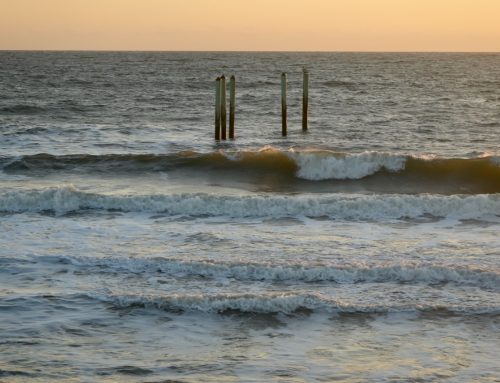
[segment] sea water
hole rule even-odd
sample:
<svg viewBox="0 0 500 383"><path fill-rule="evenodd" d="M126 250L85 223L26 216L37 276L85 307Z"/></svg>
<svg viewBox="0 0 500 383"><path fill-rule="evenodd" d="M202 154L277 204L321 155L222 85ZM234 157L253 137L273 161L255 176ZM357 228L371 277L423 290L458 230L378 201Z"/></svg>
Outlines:
<svg viewBox="0 0 500 383"><path fill-rule="evenodd" d="M0 382L80 381L85 382L492 382L500 380L500 235L500 54L49 52L0 52ZM214 142L214 79L221 74L236 76L236 140ZM289 136L281 137L280 72L289 73ZM310 71L309 132L301 132L301 71L305 67Z"/></svg>

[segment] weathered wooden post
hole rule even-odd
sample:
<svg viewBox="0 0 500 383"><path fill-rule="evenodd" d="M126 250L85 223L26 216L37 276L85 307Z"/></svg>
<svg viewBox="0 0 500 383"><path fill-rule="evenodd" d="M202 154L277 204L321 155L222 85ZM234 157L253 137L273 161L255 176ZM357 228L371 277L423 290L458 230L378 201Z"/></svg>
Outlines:
<svg viewBox="0 0 500 383"><path fill-rule="evenodd" d="M216 81L215 104L215 140L220 140L221 116L221 96L220 98L221 92L220 77L217 77Z"/></svg>
<svg viewBox="0 0 500 383"><path fill-rule="evenodd" d="M304 68L303 71L303 96L302 101L303 105L302 112L302 129L304 132L308 130L308 98L309 78L309 74L306 68Z"/></svg>
<svg viewBox="0 0 500 383"><path fill-rule="evenodd" d="M235 77L233 74L230 79L230 107L229 128L229 139L234 139L234 135L235 115Z"/></svg>
<svg viewBox="0 0 500 383"><path fill-rule="evenodd" d="M287 134L287 101L286 97L287 87L287 77L286 73L282 73L281 76L281 98L282 120L282 136L286 136Z"/></svg>
<svg viewBox="0 0 500 383"><path fill-rule="evenodd" d="M226 84L225 77L223 74L220 79L220 86L221 108L221 137L222 141L227 139L226 131L227 127L226 118Z"/></svg>

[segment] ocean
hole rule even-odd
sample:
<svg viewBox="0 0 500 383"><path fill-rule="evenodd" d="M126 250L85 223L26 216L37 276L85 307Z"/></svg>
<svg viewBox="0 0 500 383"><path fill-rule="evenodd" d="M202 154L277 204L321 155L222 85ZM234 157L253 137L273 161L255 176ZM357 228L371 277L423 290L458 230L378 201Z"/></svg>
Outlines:
<svg viewBox="0 0 500 383"><path fill-rule="evenodd" d="M500 382L500 54L429 53L29 52L1 51L0 60L0 382ZM216 76L236 76L236 140L214 141L214 93ZM309 131L301 132L302 68L310 71ZM280 73L288 73L288 137L281 137Z"/></svg>

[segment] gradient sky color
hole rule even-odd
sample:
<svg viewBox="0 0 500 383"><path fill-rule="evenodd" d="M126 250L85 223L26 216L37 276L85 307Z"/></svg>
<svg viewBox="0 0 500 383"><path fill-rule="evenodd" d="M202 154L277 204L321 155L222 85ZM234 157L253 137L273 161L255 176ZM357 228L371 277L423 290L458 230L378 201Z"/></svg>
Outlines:
<svg viewBox="0 0 500 383"><path fill-rule="evenodd" d="M230 0L0 0L0 50L172 50L287 51L481 51L500 52L500 0Z"/></svg>

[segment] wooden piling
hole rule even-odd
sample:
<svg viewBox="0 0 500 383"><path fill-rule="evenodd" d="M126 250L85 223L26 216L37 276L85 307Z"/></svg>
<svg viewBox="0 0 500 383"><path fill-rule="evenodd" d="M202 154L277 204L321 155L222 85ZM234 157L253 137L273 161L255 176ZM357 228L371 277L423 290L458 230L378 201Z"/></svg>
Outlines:
<svg viewBox="0 0 500 383"><path fill-rule="evenodd" d="M220 79L220 87L221 109L221 137L222 141L227 139L226 128L227 130L226 115L226 84L225 77L223 74Z"/></svg>
<svg viewBox="0 0 500 383"><path fill-rule="evenodd" d="M215 94L215 140L220 140L221 117L221 92L220 77L217 77L216 81Z"/></svg>
<svg viewBox="0 0 500 383"><path fill-rule="evenodd" d="M282 121L282 136L286 136L287 134L287 100L286 96L287 90L287 77L286 73L282 73L281 76L281 99Z"/></svg>
<svg viewBox="0 0 500 383"><path fill-rule="evenodd" d="M303 96L302 101L303 105L302 112L302 129L304 132L308 130L308 98L309 78L309 74L306 68L304 68L303 71Z"/></svg>
<svg viewBox="0 0 500 383"><path fill-rule="evenodd" d="M229 139L234 139L234 135L235 115L235 85L236 87L235 81L235 77L233 74L230 79L230 107L229 128Z"/></svg>

